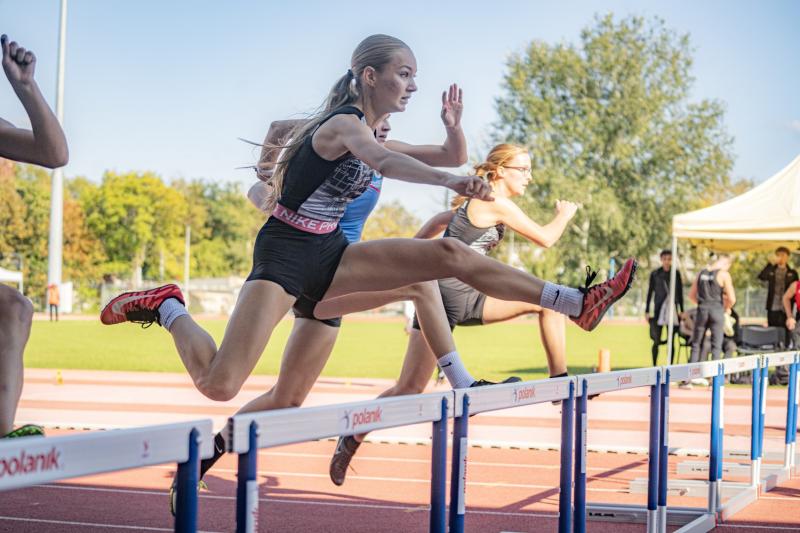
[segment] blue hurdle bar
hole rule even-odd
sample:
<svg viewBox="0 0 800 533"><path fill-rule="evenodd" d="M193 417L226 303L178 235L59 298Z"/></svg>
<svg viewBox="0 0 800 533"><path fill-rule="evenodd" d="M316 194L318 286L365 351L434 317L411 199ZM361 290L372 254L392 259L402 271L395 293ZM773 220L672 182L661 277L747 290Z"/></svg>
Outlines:
<svg viewBox="0 0 800 533"><path fill-rule="evenodd" d="M709 457L709 481L708 512L713 514L717 513L720 488L719 476L722 457L719 454L720 449L719 444L721 428L720 420L721 412L721 390L720 381L722 378L721 368L719 373L713 377L712 388L712 410L710 434Z"/></svg>
<svg viewBox="0 0 800 533"><path fill-rule="evenodd" d="M258 455L258 448L257 444L259 431L257 423L253 420L249 427L249 447L247 452L239 454L238 461L237 486L236 533L249 533L258 530L258 482L257 477Z"/></svg>
<svg viewBox="0 0 800 533"><path fill-rule="evenodd" d="M763 465L764 447L764 434L766 413L767 397L767 393L769 382L768 378L769 368L769 357L764 357L763 364L761 371L761 384L760 403L761 405L759 419L758 435L759 443L759 483L760 481L760 476L761 466Z"/></svg>
<svg viewBox="0 0 800 533"><path fill-rule="evenodd" d="M659 533L666 533L667 517L668 453L669 455L668 436L669 396L670 372L669 368L664 368L664 376L660 388L661 400L660 411L661 429L659 437L659 464L658 487L658 527Z"/></svg>
<svg viewBox="0 0 800 533"><path fill-rule="evenodd" d="M760 419L761 373L761 360L759 359L757 367L752 370L752 387L751 410L751 486L756 487L760 484L760 454L759 447L760 443L759 438Z"/></svg>
<svg viewBox="0 0 800 533"><path fill-rule="evenodd" d="M464 394L462 401L462 414L454 420L452 451L451 462L451 481L449 527L449 533L463 533L465 522L465 507L466 471L468 442L469 394Z"/></svg>
<svg viewBox="0 0 800 533"><path fill-rule="evenodd" d="M651 386L650 401L650 423L648 469L649 483L648 481L647 528L648 533L656 533L658 526L658 510L657 506L658 500L659 461L660 451L659 447L660 441L660 434L661 425L660 421L661 409L661 382L662 370L659 370L656 375L656 383Z"/></svg>
<svg viewBox="0 0 800 533"><path fill-rule="evenodd" d="M575 382L569 382L569 397L562 402L561 445L560 453L561 457L559 511L559 520L558 529L559 533L570 533L572 522L572 488L573 472L572 451L569 444L573 442L574 422Z"/></svg>
<svg viewBox="0 0 800 533"><path fill-rule="evenodd" d="M795 362L790 365L790 371L787 395L787 410L785 440L785 446L784 468L791 468L792 464L793 446L791 445L795 442L796 436L796 432L794 424L797 408L796 400L797 398L797 355L795 355Z"/></svg>
<svg viewBox="0 0 800 533"><path fill-rule="evenodd" d="M576 428L574 438L574 470L575 474L574 499L575 503L574 514L574 533L586 533L586 495L587 473L586 465L587 457L587 438L588 422L587 418L588 402L588 381L579 378L580 395L576 400L575 414L576 422Z"/></svg>
<svg viewBox="0 0 800 533"><path fill-rule="evenodd" d="M186 462L179 464L177 472L177 497L175 523L175 531L179 533L190 533L197 530L197 519L198 501L197 486L199 479L199 449L200 435L197 429L193 428L190 433L189 440L189 456Z"/></svg>
<svg viewBox="0 0 800 533"><path fill-rule="evenodd" d="M794 468L796 460L796 443L797 431L798 409L800 409L800 352L795 354L795 361L794 365L795 373L795 396L792 401L793 405L793 413L791 427L791 438L790 467Z"/></svg>
<svg viewBox="0 0 800 533"><path fill-rule="evenodd" d="M441 401L441 419L433 423L431 477L431 496L430 529L431 533L445 533L447 528L446 498L447 437L448 415L448 399L444 396Z"/></svg>

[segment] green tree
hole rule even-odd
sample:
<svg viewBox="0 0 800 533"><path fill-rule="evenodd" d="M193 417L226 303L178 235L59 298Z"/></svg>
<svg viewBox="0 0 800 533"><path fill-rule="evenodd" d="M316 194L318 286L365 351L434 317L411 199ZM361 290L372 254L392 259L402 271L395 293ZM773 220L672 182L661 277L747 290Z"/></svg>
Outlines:
<svg viewBox="0 0 800 533"><path fill-rule="evenodd" d="M157 175L148 172L119 174L109 171L104 174L100 187L95 191L84 191L86 221L93 234L102 240L105 256L109 259L104 268L110 273L131 275L135 283L140 281L140 275L155 279L160 257L160 247L162 243L173 242L182 235L187 208L184 196L177 190L167 186Z"/></svg>
<svg viewBox="0 0 800 533"><path fill-rule="evenodd" d="M188 182L179 181L172 185L184 195L187 206L187 215L186 222L192 227L191 269L194 277L215 277L232 275L245 276L252 266L252 246L258 231L265 221L265 215L251 205L237 184L229 182L224 184L200 180ZM183 256L181 252L180 262L182 266Z"/></svg>
<svg viewBox="0 0 800 533"><path fill-rule="evenodd" d="M372 240L386 238L413 237L418 230L421 224L418 218L405 209L398 201L392 201L376 209L366 222L363 233L363 240Z"/></svg>
<svg viewBox="0 0 800 533"><path fill-rule="evenodd" d="M530 267L540 275L579 283L582 264L606 265L609 257L634 255L644 259L668 243L672 215L698 206L696 200L705 193L730 184L731 140L723 125L723 106L716 101L689 102L692 58L688 35L679 35L665 27L663 21L631 17L618 21L609 14L582 31L579 45L534 42L508 60L502 95L495 100L499 118L494 128L494 140L515 142L529 147L533 161L533 183L520 205L536 220L547 221L556 199L566 197L584 205L553 253L559 261L533 261Z"/></svg>

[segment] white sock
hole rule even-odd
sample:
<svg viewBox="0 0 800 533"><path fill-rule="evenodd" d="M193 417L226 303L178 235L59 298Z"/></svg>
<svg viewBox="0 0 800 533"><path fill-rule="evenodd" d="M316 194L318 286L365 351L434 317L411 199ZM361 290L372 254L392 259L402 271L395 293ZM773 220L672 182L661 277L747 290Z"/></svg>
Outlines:
<svg viewBox="0 0 800 533"><path fill-rule="evenodd" d="M438 358L438 364L442 369L446 377L453 388L468 388L475 380L463 364L457 351L453 351Z"/></svg>
<svg viewBox="0 0 800 533"><path fill-rule="evenodd" d="M578 317L582 310L584 295L578 289L555 284L549 282L545 282L540 303L541 306L572 317Z"/></svg>
<svg viewBox="0 0 800 533"><path fill-rule="evenodd" d="M160 317L160 324L169 331L174 321L181 316L189 314L185 306L180 301L175 298L169 298L160 305L158 309Z"/></svg>

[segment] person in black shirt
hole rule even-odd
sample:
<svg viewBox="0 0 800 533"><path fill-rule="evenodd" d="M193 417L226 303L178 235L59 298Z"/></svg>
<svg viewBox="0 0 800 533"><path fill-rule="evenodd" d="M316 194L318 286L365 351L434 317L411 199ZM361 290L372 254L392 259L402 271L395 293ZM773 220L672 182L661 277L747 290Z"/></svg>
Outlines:
<svg viewBox="0 0 800 533"><path fill-rule="evenodd" d="M653 342L651 353L654 367L657 363L659 346L667 342L662 340L662 330L668 323L668 307L666 306L669 296L670 272L672 261L672 251L664 249L660 254L662 267L650 272L645 315L650 327L650 336ZM684 308L683 301L682 280L680 272L676 272L676 281L675 302L680 313ZM674 359L675 342L670 357L670 364ZM650 311L650 300L654 298L652 315Z"/></svg>
<svg viewBox="0 0 800 533"><path fill-rule="evenodd" d="M721 357L725 325L725 313L733 308L736 302L735 293L731 276L729 272L731 261L729 255L720 255L712 264L699 272L689 292L689 298L698 305L694 330L692 337L692 347L690 363L700 362L700 355L705 336L706 330L711 330L711 351L713 360L717 360Z"/></svg>
<svg viewBox="0 0 800 533"><path fill-rule="evenodd" d="M785 247L778 247L774 257L758 276L759 280L768 282L767 298L766 303L768 326L781 328L785 330L784 345L789 346L790 330L786 329L787 316L784 310L782 300L785 291L793 282L798 280L798 272L788 265L789 249Z"/></svg>

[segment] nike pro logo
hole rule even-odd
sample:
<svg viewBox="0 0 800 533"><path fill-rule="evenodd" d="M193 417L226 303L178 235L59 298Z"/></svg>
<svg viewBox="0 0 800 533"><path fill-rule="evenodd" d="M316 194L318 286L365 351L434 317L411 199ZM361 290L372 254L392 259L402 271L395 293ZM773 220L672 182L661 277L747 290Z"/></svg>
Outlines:
<svg viewBox="0 0 800 533"><path fill-rule="evenodd" d="M116 314L120 313L122 306L128 303L142 299L148 298L153 295L134 295L120 300L116 302L112 305L112 312Z"/></svg>
<svg viewBox="0 0 800 533"><path fill-rule="evenodd" d="M555 305L560 295L560 289L557 289L557 291L552 305Z"/></svg>
<svg viewBox="0 0 800 533"><path fill-rule="evenodd" d="M452 365L453 363L451 362L446 363L448 364L440 365L441 368L444 368Z"/></svg>
<svg viewBox="0 0 800 533"><path fill-rule="evenodd" d="M604 287L605 294L588 310L590 312L595 309L599 307L612 298L614 294L614 290L609 286Z"/></svg>

